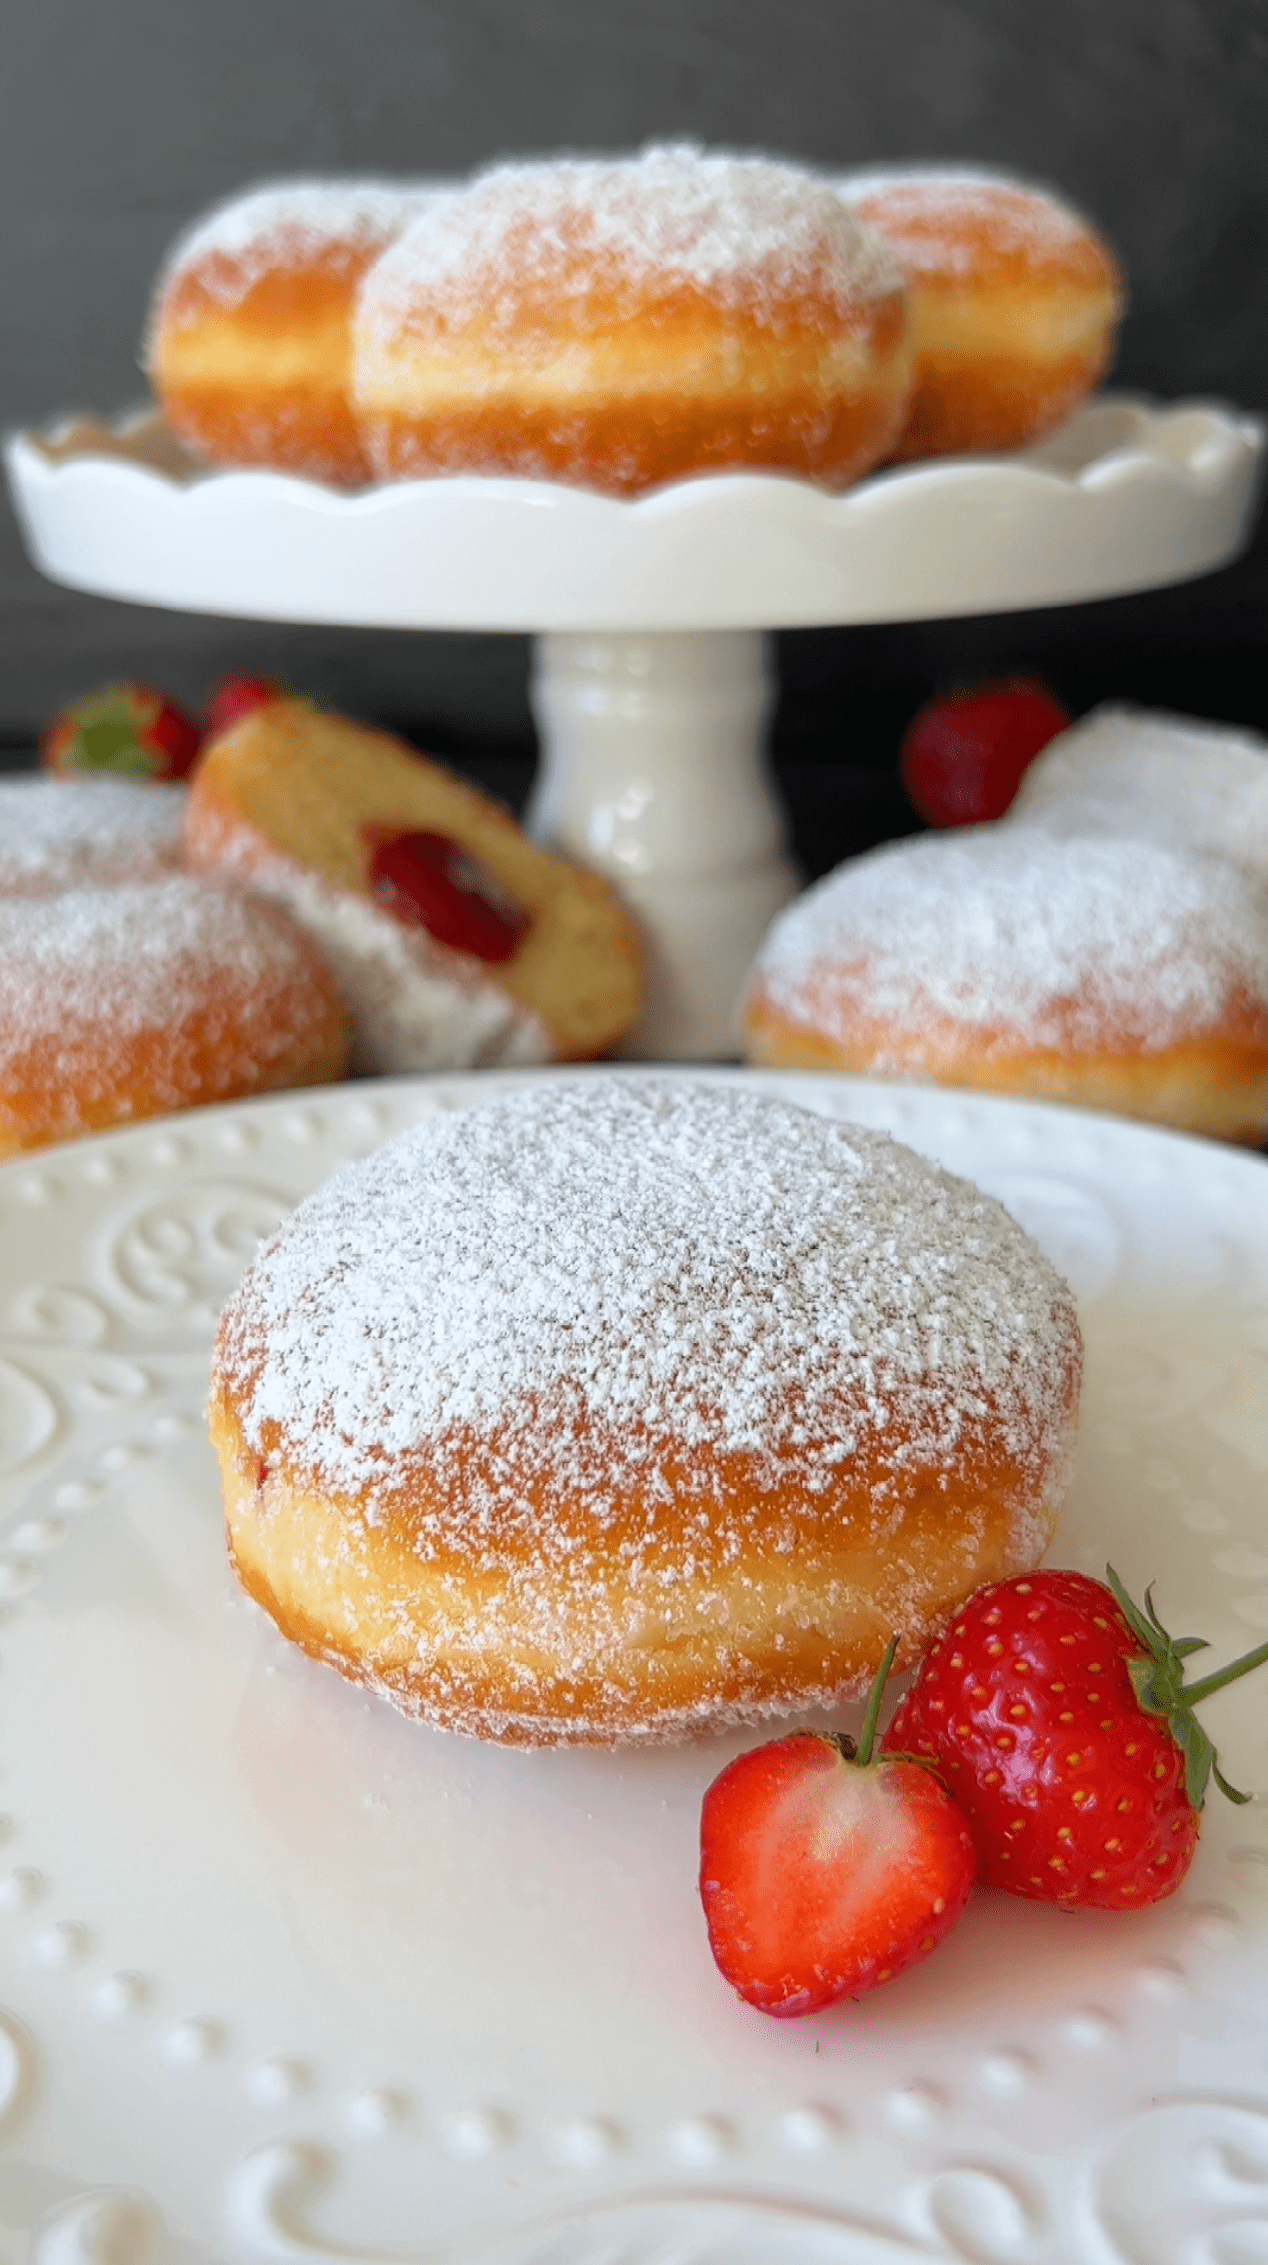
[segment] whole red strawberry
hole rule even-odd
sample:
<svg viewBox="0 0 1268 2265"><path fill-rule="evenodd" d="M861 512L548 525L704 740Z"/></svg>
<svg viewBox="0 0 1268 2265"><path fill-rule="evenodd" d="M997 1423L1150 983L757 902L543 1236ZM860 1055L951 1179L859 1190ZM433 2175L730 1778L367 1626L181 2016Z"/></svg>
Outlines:
<svg viewBox="0 0 1268 2265"><path fill-rule="evenodd" d="M198 726L159 689L145 682L121 682L106 687L84 700L62 710L52 719L40 745L45 766L60 774L94 771L116 772L165 781L180 780L191 770L203 741Z"/></svg>
<svg viewBox="0 0 1268 2265"><path fill-rule="evenodd" d="M258 674L242 673L227 678L217 685L208 700L205 713L205 734L209 740L226 731L244 715L287 695L286 688L276 680Z"/></svg>
<svg viewBox="0 0 1268 2265"><path fill-rule="evenodd" d="M930 1758L970 1824L982 1881L1031 1899L1120 1910L1137 1909L1175 1892L1196 1849L1202 1803L1210 1774L1232 1800L1244 1800L1222 1777L1209 1740L1191 1711L1193 1704L1268 1658L1267 1644L1199 1682L1184 1686L1184 1660L1205 1645L1197 1638L1170 1639L1155 1616L1149 1594L1142 1614L1109 1570L1110 1587L1079 1573L1051 1569L993 1585L975 1594L926 1657L895 1715L884 1744Z"/></svg>
<svg viewBox="0 0 1268 2265"><path fill-rule="evenodd" d="M794 1734L741 1755L709 1786L702 1807L700 1888L712 1954L723 1976L747 2002L767 2013L784 2017L808 2014L896 1978L929 1955L956 1926L968 1901L976 1866L964 1820L931 1771L908 1759L873 1754L880 1699L897 1644L894 1640L877 1675L859 1743L812 1733Z"/></svg>
<svg viewBox="0 0 1268 2265"><path fill-rule="evenodd" d="M900 768L908 796L919 813L936 827L952 827L996 820L1003 815L1015 797L1026 767L1049 741L1068 728L1073 718L1043 684L1028 679L975 687L934 700L918 712L901 743Z"/></svg>

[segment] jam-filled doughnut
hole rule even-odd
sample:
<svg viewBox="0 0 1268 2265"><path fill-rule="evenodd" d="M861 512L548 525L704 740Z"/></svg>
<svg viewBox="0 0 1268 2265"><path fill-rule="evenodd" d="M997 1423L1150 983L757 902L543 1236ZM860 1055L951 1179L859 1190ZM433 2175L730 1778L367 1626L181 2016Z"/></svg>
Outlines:
<svg viewBox="0 0 1268 2265"><path fill-rule="evenodd" d="M1253 734L1190 718L1106 704L1051 741L1027 769L1007 814L1008 824L1040 825L1052 833L1132 837L1223 857L1245 867L1268 885L1268 743Z"/></svg>
<svg viewBox="0 0 1268 2265"><path fill-rule="evenodd" d="M196 224L174 247L156 288L146 349L147 366L168 424L195 453L218 465L268 466L343 485L362 484L370 475L348 397L352 311L356 290L366 270L436 190L402 183L300 179L265 185L230 199Z"/></svg>
<svg viewBox="0 0 1268 2265"><path fill-rule="evenodd" d="M1015 448L1035 440L1065 420L1102 378L1112 359L1125 299L1124 277L1114 253L1096 229L1054 194L1004 174L918 166L847 175L839 184L852 208L891 247L908 274L914 385L903 430L892 452L897 459Z"/></svg>
<svg viewBox="0 0 1268 2265"><path fill-rule="evenodd" d="M675 146L651 148L635 159L558 160L499 166L426 209L367 274L358 299L352 391L370 461L383 480L466 472L534 476L624 495L701 472L767 469L840 487L859 476L890 449L902 424L909 380L905 287L896 259L854 219L830 185L791 165Z"/></svg>
<svg viewBox="0 0 1268 2265"><path fill-rule="evenodd" d="M248 715L207 748L190 794L186 852L193 867L278 899L316 940L335 972L352 1023L352 1067L363 1072L412 1072L589 1057L609 1050L633 1021L642 996L642 953L635 924L607 882L533 846L501 806L396 740L295 700L276 700Z"/></svg>
<svg viewBox="0 0 1268 2265"><path fill-rule="evenodd" d="M0 899L0 1157L192 1105L337 1078L346 1059L346 1025L332 979L312 944L279 909L178 876L144 885L71 890L56 896Z"/></svg>
<svg viewBox="0 0 1268 2265"><path fill-rule="evenodd" d="M447 1728L520 1745L660 1739L860 1692L895 1630L909 1660L980 1583L1036 1565L1052 1533L1068 1476L1082 1356L1072 1298L1056 1272L1000 1205L881 1134L828 1120L743 1085L601 1076L539 1082L469 1112L439 1114L341 1174L296 1211L251 1267L220 1320L208 1416L223 1475L230 1551L241 1581L289 1638L411 1714Z"/></svg>
<svg viewBox="0 0 1268 2265"><path fill-rule="evenodd" d="M838 868L775 919L757 960L743 1008L746 1056L764 1064L870 1073L1077 1103L1227 1139L1258 1142L1268 1130L1268 896L1251 878L1220 860L1131 839L1062 838L1007 822L893 843Z"/></svg>
<svg viewBox="0 0 1268 2265"><path fill-rule="evenodd" d="M181 862L186 790L176 786L121 778L80 774L69 778L27 777L0 780L0 896L54 894L67 889L149 881L177 871Z"/></svg>

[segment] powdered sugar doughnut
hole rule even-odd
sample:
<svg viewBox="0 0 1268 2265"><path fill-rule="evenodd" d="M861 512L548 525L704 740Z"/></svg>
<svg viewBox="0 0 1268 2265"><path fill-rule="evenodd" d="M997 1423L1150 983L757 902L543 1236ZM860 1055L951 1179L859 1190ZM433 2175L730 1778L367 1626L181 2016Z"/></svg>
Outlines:
<svg viewBox="0 0 1268 2265"><path fill-rule="evenodd" d="M370 476L348 399L352 304L363 273L437 190L425 186L369 180L294 180L262 185L217 207L176 244L156 285L145 358L165 418L194 452L222 465L266 465L349 486Z"/></svg>
<svg viewBox="0 0 1268 2265"><path fill-rule="evenodd" d="M1268 743L1254 735L1199 720L1106 704L1051 741L1028 768L1006 817L1009 824L1041 825L1050 833L1123 836L1223 857L1242 865L1268 885Z"/></svg>
<svg viewBox="0 0 1268 2265"><path fill-rule="evenodd" d="M192 867L274 897L313 936L336 975L352 1028L352 1067L359 1072L401 1073L582 1058L609 1050L635 1017L642 990L642 952L634 921L606 881L529 842L508 812L474 788L392 737L298 701L278 699L250 712L212 743L200 763L188 805L186 849ZM420 925L406 925L376 894L375 858L393 837L450 844L459 862L523 923L496 957L452 946Z"/></svg>
<svg viewBox="0 0 1268 2265"><path fill-rule="evenodd" d="M426 210L364 278L356 318L352 391L369 457L381 479L467 472L530 475L624 494L697 472L738 468L784 470L839 487L862 473L890 447L902 420L909 372L904 285L896 260L856 222L829 185L790 165L675 146L651 148L635 159L568 160L499 166Z"/></svg>
<svg viewBox="0 0 1268 2265"><path fill-rule="evenodd" d="M83 775L64 779L33 776L0 781L0 896L54 894L67 889L148 881L176 871L180 865L186 796L184 788L117 777Z"/></svg>
<svg viewBox="0 0 1268 2265"><path fill-rule="evenodd" d="M747 1055L756 1062L865 1072L1075 1102L1225 1138L1255 1142L1268 1130L1268 896L1247 877L1219 861L1136 840L1057 839L1040 829L1001 824L896 842L837 869L776 919L758 957L743 1010Z"/></svg>
<svg viewBox="0 0 1268 2265"><path fill-rule="evenodd" d="M345 1172L302 1205L253 1265L220 1320L208 1417L224 1478L230 1552L241 1581L289 1638L411 1714L452 1729L521 1745L659 1739L858 1692L896 1629L909 1659L979 1583L1036 1564L1051 1534L1067 1478L1080 1374L1080 1341L1069 1290L999 1205L880 1134L831 1122L742 1086L597 1076L539 1083L467 1113L438 1115Z"/></svg>
<svg viewBox="0 0 1268 2265"><path fill-rule="evenodd" d="M331 977L311 944L279 910L181 876L143 886L74 890L54 897L0 900L0 1156L191 1105L338 1077L346 1055L346 1029Z"/></svg>
<svg viewBox="0 0 1268 2265"><path fill-rule="evenodd" d="M904 428L893 454L901 459L955 452L1011 449L1035 440L1070 416L1109 368L1125 300L1123 273L1109 245L1087 221L1053 193L1005 175L962 168L887 169L846 176L839 184L853 209L892 249L908 274L915 381Z"/></svg>

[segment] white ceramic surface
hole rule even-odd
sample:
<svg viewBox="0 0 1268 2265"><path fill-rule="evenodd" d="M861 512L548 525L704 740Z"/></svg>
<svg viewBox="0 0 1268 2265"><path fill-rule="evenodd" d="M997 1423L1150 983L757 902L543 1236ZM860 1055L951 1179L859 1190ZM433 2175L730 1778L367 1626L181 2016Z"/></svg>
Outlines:
<svg viewBox="0 0 1268 2265"><path fill-rule="evenodd" d="M1089 405L1046 443L1013 457L932 461L878 474L840 495L777 476L723 475L680 482L629 502L543 482L467 477L388 485L351 495L267 471L176 474L171 441L151 418L114 428L80 422L71 440L19 434L6 445L10 484L32 558L55 581L138 602L261 618L433 629L666 631L834 624L970 614L1097 597L1184 580L1226 560L1245 538L1253 508L1264 431L1252 418L1205 403L1160 408L1112 395Z"/></svg>
<svg viewBox="0 0 1268 2265"><path fill-rule="evenodd" d="M620 1049L627 1058L701 1060L739 1052L736 1006L746 976L772 918L795 892L798 877L784 849L782 823L765 771L763 744L774 688L763 637L749 630L659 636L550 633L536 639L531 698L540 729L541 762L526 822L533 835L609 876L641 919L647 951L647 989L642 1013Z"/></svg>
<svg viewBox="0 0 1268 2265"><path fill-rule="evenodd" d="M116 423L75 420L49 436L17 435L6 448L11 489L32 557L54 580L140 602L266 618L421 628L528 629L541 632L533 678L544 756L533 826L617 880L642 918L650 959L647 1007L625 1050L643 1058L721 1058L736 1053L735 1002L766 925L794 888L777 809L761 770L760 737L767 700L758 638L772 626L893 620L1050 604L1179 581L1222 562L1242 543L1254 512L1263 433L1256 421L1201 403L1162 409L1110 396L1090 405L1041 447L1011 458L943 460L883 473L838 496L789 479L744 475L689 480L629 502L539 482L467 478L390 485L351 496L278 474L200 472L152 413Z"/></svg>
<svg viewBox="0 0 1268 2265"><path fill-rule="evenodd" d="M869 2001L808 2022L770 2023L730 1998L708 1959L692 1880L698 1796L739 1739L626 1755L505 1753L426 1732L294 1654L235 1590L223 1560L216 1476L200 1420L213 1315L260 1234L337 1164L436 1107L464 1106L520 1080L494 1076L336 1089L192 1115L17 1162L0 1171L0 1802L0 2258L15 2265L192 2265L394 2260L400 2265L1151 2265L1251 2265L1268 2249L1268 1694L1250 1681L1206 1708L1229 1774L1258 1797L1248 1810L1212 1800L1195 1869L1179 1898L1139 1917L1056 1912L985 1893L935 1960ZM1083 1440L1057 1555L1095 1571L1107 1560L1226 1657L1268 1629L1268 1169L1260 1159L1070 1112L833 1080L768 1077L768 1086L896 1131L1004 1197L1075 1283L1089 1344Z"/></svg>

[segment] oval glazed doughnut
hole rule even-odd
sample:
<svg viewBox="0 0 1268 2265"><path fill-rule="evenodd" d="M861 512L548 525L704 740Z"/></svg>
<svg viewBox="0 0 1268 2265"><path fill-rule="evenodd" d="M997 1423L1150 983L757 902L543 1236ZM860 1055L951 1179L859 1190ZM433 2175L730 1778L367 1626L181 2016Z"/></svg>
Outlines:
<svg viewBox="0 0 1268 2265"><path fill-rule="evenodd" d="M264 185L223 203L176 244L156 285L144 358L167 423L195 453L220 466L267 466L342 485L362 484L370 475L348 399L352 306L361 276L436 190L378 181L295 180Z"/></svg>
<svg viewBox="0 0 1268 2265"><path fill-rule="evenodd" d="M909 1658L979 1583L1036 1564L1052 1532L1068 1474L1082 1358L1070 1292L1002 1207L886 1138L730 1085L597 1076L541 1081L484 1107L430 1118L302 1204L251 1268L220 1320L208 1420L222 1468L230 1552L242 1584L292 1641L420 1719L490 1739L529 1745L661 1739L860 1692L895 1629Z"/></svg>
<svg viewBox="0 0 1268 2265"><path fill-rule="evenodd" d="M76 890L54 897L0 900L0 1157L119 1124L206 1102L333 1079L341 1074L346 1056L346 1026L331 978L312 944L276 907L221 892L184 875L148 885Z"/></svg>
<svg viewBox="0 0 1268 2265"><path fill-rule="evenodd" d="M116 777L79 774L73 777L23 777L0 781L0 896L51 895L67 889L145 882L176 872L181 864L186 791L178 786Z"/></svg>
<svg viewBox="0 0 1268 2265"><path fill-rule="evenodd" d="M352 391L368 455L383 480L468 472L541 477L624 495L699 472L768 468L841 487L861 474L889 450L902 423L909 381L905 288L896 260L860 226L829 185L792 166L677 147L651 148L634 160L559 161L499 166L425 211L364 278L356 316Z"/></svg>
<svg viewBox="0 0 1268 2265"><path fill-rule="evenodd" d="M1195 719L1106 704L1051 741L1028 767L1006 816L1008 824L1040 825L1051 833L1124 836L1222 857L1242 866L1268 887L1268 743L1253 734Z"/></svg>
<svg viewBox="0 0 1268 2265"><path fill-rule="evenodd" d="M850 1071L1012 1093L1109 1110L1216 1137L1255 1143L1268 1131L1268 894L1224 862L1131 839L1054 838L1042 829L1004 823L896 842L839 867L775 920L758 957L743 1007L746 1057L761 1064Z"/></svg>
<svg viewBox="0 0 1268 2265"><path fill-rule="evenodd" d="M840 185L853 210L894 250L909 278L914 383L907 418L893 454L896 459L1015 448L1035 440L1064 421L1102 378L1111 361L1126 295L1122 271L1110 247L1091 225L1052 193L999 173L916 167L845 176Z"/></svg>

